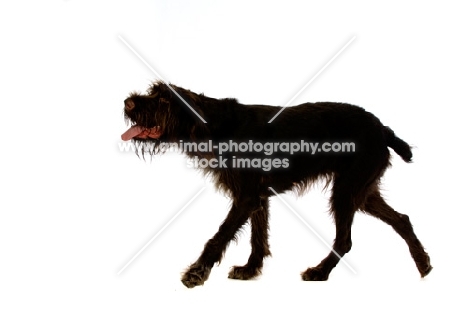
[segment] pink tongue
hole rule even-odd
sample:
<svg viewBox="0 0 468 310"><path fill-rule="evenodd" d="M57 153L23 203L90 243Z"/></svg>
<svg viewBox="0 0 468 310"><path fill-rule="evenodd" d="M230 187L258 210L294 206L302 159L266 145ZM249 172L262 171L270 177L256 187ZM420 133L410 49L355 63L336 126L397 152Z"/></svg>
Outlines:
<svg viewBox="0 0 468 310"><path fill-rule="evenodd" d="M126 132L121 135L121 139L125 141L126 141L130 140L138 135L146 129L143 127L137 126L133 126L126 131Z"/></svg>

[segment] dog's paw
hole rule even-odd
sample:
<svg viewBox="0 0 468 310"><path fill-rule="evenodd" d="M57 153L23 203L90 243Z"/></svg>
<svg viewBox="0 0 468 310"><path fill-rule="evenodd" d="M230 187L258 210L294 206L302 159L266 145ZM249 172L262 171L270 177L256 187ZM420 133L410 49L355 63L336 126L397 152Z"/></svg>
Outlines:
<svg viewBox="0 0 468 310"><path fill-rule="evenodd" d="M429 256L427 255L425 262L420 264L417 264L417 267L419 271L422 278L423 278L429 274L433 268L431 265Z"/></svg>
<svg viewBox="0 0 468 310"><path fill-rule="evenodd" d="M209 267L201 265L193 264L188 269L183 275L181 280L184 285L188 288L192 288L196 286L203 285L203 284L208 278L210 274L211 270Z"/></svg>
<svg viewBox="0 0 468 310"><path fill-rule="evenodd" d="M228 275L228 278L232 279L245 280L253 279L254 278L261 274L261 268L257 267L245 266L233 266L230 271Z"/></svg>
<svg viewBox="0 0 468 310"><path fill-rule="evenodd" d="M321 268L315 267L313 268L309 268L301 274L303 280L306 281L326 281L328 278L328 274L325 274Z"/></svg>

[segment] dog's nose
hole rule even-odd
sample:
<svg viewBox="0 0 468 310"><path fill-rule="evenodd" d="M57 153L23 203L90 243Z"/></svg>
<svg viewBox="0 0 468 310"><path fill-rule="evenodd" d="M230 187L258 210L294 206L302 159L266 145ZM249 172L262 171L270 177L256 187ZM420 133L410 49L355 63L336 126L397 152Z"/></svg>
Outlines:
<svg viewBox="0 0 468 310"><path fill-rule="evenodd" d="M132 99L129 98L124 101L125 105L125 110L127 111L131 111L135 106L135 104Z"/></svg>

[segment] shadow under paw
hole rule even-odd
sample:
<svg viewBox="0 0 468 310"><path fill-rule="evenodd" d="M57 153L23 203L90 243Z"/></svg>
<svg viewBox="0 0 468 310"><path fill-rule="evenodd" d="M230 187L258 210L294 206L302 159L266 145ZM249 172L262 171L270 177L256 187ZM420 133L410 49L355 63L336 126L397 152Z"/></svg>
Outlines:
<svg viewBox="0 0 468 310"><path fill-rule="evenodd" d="M244 280L248 280L256 277L261 274L261 268L259 267L246 266L248 265L244 266L233 266L230 271L228 275L228 278L233 279Z"/></svg>
<svg viewBox="0 0 468 310"><path fill-rule="evenodd" d="M315 268L309 268L301 274L303 280L306 281L325 281L328 279L328 275L330 274L324 272L321 268L313 267Z"/></svg>
<svg viewBox="0 0 468 310"><path fill-rule="evenodd" d="M211 270L209 267L201 265L194 264L189 267L189 268L184 274L182 277L181 282L188 288L192 288L196 286L203 285L203 284L208 278L210 274Z"/></svg>

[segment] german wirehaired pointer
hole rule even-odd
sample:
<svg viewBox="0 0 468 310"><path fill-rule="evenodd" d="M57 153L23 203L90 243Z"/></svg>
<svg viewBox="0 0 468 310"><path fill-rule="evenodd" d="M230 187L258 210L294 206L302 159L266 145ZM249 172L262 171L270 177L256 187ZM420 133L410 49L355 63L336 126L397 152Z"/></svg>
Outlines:
<svg viewBox="0 0 468 310"><path fill-rule="evenodd" d="M414 232L408 216L397 212L384 201L379 190L379 181L390 163L390 147L406 162L410 162L412 157L411 147L382 124L377 117L361 108L350 104L325 102L303 104L287 108L269 123L272 118L280 111L281 107L262 105L242 105L235 99L215 99L172 85L156 82L143 94L132 93L124 102L124 117L132 126L122 136L122 140L133 140L136 144L151 143L152 147L149 151L152 155L164 152L163 143L192 143L190 148L182 149L188 157L202 163L198 167L212 177L217 187L232 197L232 207L217 233L206 243L200 256L183 274L181 283L190 288L203 284L208 278L214 264L220 262L229 242L234 239L240 228L249 220L251 227L251 254L245 266L233 266L229 273L229 278L245 280L251 279L261 274L264 258L270 255L268 238L269 224L269 197L292 190L303 194L315 180L323 179L332 187L330 207L337 228L332 252L317 265L302 272L302 279L308 281L327 280L331 271L351 248L351 228L355 211L361 211L380 219L391 226L406 242L421 277L425 277L432 269L429 257ZM352 143L353 149L348 152L331 152L330 147L334 143ZM311 149L313 145L320 146L312 155ZM193 143L206 147L197 149ZM307 150L296 150L299 145Z"/></svg>

